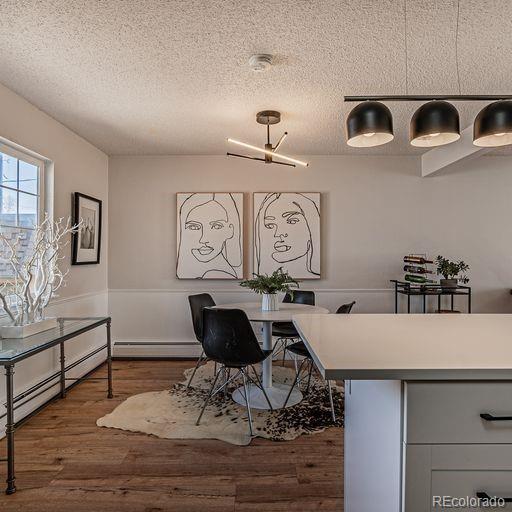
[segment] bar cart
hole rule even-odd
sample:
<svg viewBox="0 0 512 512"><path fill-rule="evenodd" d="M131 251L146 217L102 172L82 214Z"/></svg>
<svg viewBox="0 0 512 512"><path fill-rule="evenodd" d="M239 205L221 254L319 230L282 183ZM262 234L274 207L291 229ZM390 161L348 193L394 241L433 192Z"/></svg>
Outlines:
<svg viewBox="0 0 512 512"><path fill-rule="evenodd" d="M467 297L467 313L471 313L471 287L463 285L458 285L452 288L442 287L438 284L424 284L418 285L403 281L395 280L391 280L394 285L394 294L395 313L398 313L398 299L399 295L403 295L407 296L407 313L411 312L411 297L422 297L422 312L427 313L427 297L432 296L437 297L437 312L442 312L442 298L446 296L450 297L450 307L449 312L454 312L454 296L463 296Z"/></svg>

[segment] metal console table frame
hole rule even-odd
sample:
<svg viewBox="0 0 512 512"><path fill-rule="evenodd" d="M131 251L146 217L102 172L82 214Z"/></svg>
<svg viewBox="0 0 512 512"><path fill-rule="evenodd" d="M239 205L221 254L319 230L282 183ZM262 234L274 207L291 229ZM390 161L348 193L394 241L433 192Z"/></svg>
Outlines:
<svg viewBox="0 0 512 512"><path fill-rule="evenodd" d="M112 399L112 362L111 317L91 317L85 318L67 317L58 319L58 326L54 328L23 339L0 339L0 365L4 366L6 381L6 400L5 404L6 412L0 418L6 417L6 424L5 428L7 449L7 458L0 460L7 463L7 483L6 494L10 495L16 492L15 479L14 434L16 429L24 420L14 421L14 411L59 384L60 392L55 397L66 398L66 381L96 380L108 380L107 397ZM60 346L60 369L28 389L14 396L14 368L17 363L56 346ZM65 365L65 342L102 325L106 325L107 337L106 343L70 364ZM67 378L65 373L105 349L107 350L107 368L108 376L93 378L87 375L79 378Z"/></svg>
<svg viewBox="0 0 512 512"><path fill-rule="evenodd" d="M411 305L411 296L421 296L423 300L422 305L423 313L426 313L426 298L429 296L437 296L438 311L441 311L441 304L442 296L450 296L450 310L454 312L454 296L467 296L467 313L471 313L471 287L460 285L451 289L447 288L443 288L439 285L435 284L412 285L412 283L396 280L391 280L394 285L394 295L395 313L398 313L398 295L407 295L407 313L410 313Z"/></svg>

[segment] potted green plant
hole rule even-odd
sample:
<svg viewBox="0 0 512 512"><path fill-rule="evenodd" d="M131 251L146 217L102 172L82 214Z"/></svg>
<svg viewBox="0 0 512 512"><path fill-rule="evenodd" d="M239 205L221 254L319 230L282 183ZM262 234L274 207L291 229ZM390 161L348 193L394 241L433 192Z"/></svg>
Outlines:
<svg viewBox="0 0 512 512"><path fill-rule="evenodd" d="M469 282L469 278L463 273L469 270L469 266L464 261L454 262L440 255L436 257L437 273L444 278L439 280L442 288L452 288L457 287L459 282L465 284Z"/></svg>
<svg viewBox="0 0 512 512"><path fill-rule="evenodd" d="M280 267L270 275L266 274L254 274L254 279L243 280L240 284L240 286L251 289L258 294L262 294L262 311L277 311L279 308L279 304L277 300L277 292L291 292L292 287L299 287L298 282Z"/></svg>

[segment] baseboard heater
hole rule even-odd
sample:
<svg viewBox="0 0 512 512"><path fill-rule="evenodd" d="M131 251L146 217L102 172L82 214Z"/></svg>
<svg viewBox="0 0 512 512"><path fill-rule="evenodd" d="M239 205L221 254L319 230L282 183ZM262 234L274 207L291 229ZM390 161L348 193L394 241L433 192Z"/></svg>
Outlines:
<svg viewBox="0 0 512 512"><path fill-rule="evenodd" d="M199 343L192 341L119 341L114 343L114 349L113 360L131 360L170 359L196 359L201 351L201 347Z"/></svg>
<svg viewBox="0 0 512 512"><path fill-rule="evenodd" d="M199 343L191 341L187 342L160 341L124 341L122 342L115 342L113 346L155 346L153 345L162 346L200 346Z"/></svg>

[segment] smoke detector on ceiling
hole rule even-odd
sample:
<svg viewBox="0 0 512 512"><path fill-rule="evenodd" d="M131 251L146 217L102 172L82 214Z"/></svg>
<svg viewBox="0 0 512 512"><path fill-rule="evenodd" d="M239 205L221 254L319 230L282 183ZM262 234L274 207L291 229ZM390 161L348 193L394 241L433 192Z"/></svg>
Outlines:
<svg viewBox="0 0 512 512"><path fill-rule="evenodd" d="M272 55L266 54L256 54L251 56L249 60L249 64L252 70L256 72L262 72L272 65Z"/></svg>

